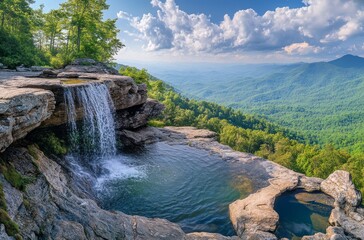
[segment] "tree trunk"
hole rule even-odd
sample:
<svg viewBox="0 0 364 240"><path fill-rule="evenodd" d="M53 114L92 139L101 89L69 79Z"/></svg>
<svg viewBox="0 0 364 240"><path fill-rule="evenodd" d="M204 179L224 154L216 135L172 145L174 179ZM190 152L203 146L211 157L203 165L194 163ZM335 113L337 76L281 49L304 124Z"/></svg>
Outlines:
<svg viewBox="0 0 364 240"><path fill-rule="evenodd" d="M77 28L77 49L78 53L80 52L81 38L81 33L82 29L80 25L78 25Z"/></svg>
<svg viewBox="0 0 364 240"><path fill-rule="evenodd" d="M5 12L2 13L1 23L1 27L4 28L5 18Z"/></svg>

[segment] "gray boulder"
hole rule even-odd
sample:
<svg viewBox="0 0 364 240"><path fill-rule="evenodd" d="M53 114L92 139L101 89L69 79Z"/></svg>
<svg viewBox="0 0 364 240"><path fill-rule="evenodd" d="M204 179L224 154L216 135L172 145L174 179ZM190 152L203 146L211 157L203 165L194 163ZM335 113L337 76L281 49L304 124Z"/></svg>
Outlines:
<svg viewBox="0 0 364 240"><path fill-rule="evenodd" d="M153 99L148 99L144 104L130 108L118 111L116 114L116 129L136 129L147 125L149 119L160 115L164 109L164 105Z"/></svg>
<svg viewBox="0 0 364 240"><path fill-rule="evenodd" d="M23 65L16 67L16 71L19 72L30 72L31 70L31 69L26 67Z"/></svg>
<svg viewBox="0 0 364 240"><path fill-rule="evenodd" d="M77 59L69 65L65 67L62 71L62 72L75 73L95 73L104 74L119 75L118 71L104 63L98 62L92 59L85 58L83 59ZM65 77L61 75L60 75L59 77Z"/></svg>
<svg viewBox="0 0 364 240"><path fill-rule="evenodd" d="M55 101L53 93L49 91L39 89L17 88L6 88L0 87L0 152L4 151L11 143L26 136L29 132L41 125L41 123L51 116L55 108Z"/></svg>
<svg viewBox="0 0 364 240"><path fill-rule="evenodd" d="M333 173L325 180L321 184L321 190L325 193L333 197L340 206L348 208L356 207L360 205L362 196L360 192L356 189L352 181L350 173L345 171L338 170Z"/></svg>

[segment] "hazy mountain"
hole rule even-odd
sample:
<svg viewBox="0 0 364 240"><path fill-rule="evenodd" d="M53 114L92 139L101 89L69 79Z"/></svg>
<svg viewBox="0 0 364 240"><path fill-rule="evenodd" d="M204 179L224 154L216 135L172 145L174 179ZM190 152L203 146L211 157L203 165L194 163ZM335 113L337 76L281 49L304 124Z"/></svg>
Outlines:
<svg viewBox="0 0 364 240"><path fill-rule="evenodd" d="M261 114L285 126L304 133L317 136L322 143L334 143L340 146L347 146L353 149L353 145L362 140L364 132L364 58L350 55L346 55L338 59L328 62L304 63L289 65L262 65L230 66L222 65L218 67L196 69L189 71L185 70L177 71L170 69L161 70L151 73L171 84L187 96L212 101L241 109L246 112Z"/></svg>
<svg viewBox="0 0 364 240"><path fill-rule="evenodd" d="M329 62L331 64L335 65L339 67L350 68L363 68L364 66L364 58L361 58L361 57L348 54L340 58Z"/></svg>

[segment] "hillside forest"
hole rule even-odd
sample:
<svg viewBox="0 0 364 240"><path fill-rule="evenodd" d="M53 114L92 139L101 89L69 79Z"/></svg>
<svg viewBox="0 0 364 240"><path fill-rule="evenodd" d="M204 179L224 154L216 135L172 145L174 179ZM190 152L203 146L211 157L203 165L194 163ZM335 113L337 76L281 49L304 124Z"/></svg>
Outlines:
<svg viewBox="0 0 364 240"><path fill-rule="evenodd" d="M44 66L46 65L59 68L69 63L76 58L88 57L103 62L108 62L117 52L123 45L117 37L119 31L115 26L116 19L108 19L104 20L103 12L109 8L105 0L69 0L61 4L59 8L45 13L42 6L38 9L34 10L30 5L35 2L32 0L2 0L0 3L0 62L11 69L22 64L27 66L38 65Z"/></svg>

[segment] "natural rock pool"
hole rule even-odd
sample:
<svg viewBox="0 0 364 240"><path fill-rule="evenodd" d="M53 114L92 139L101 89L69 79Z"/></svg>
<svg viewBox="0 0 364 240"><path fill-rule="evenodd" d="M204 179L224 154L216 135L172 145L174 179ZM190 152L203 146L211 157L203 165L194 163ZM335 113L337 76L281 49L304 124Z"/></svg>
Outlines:
<svg viewBox="0 0 364 240"><path fill-rule="evenodd" d="M279 223L276 231L276 235L278 238L299 239L304 236L313 235L318 232L326 233L326 229L329 225L328 219L332 209L333 199L322 193L309 193L299 190L286 193L276 199L275 208L279 215Z"/></svg>
<svg viewBox="0 0 364 240"><path fill-rule="evenodd" d="M211 155L207 151L194 148L184 145L169 145L165 143L158 143L148 146L142 151L128 152L103 162L103 167L109 171L98 179L97 189L104 208L110 210L118 210L128 214L164 218L179 224L185 232L196 232L201 231L217 233L225 235L235 235L228 213L228 205L239 198L243 198L252 192L266 184L267 174L258 164L248 164L244 165L223 160L216 155Z"/></svg>

